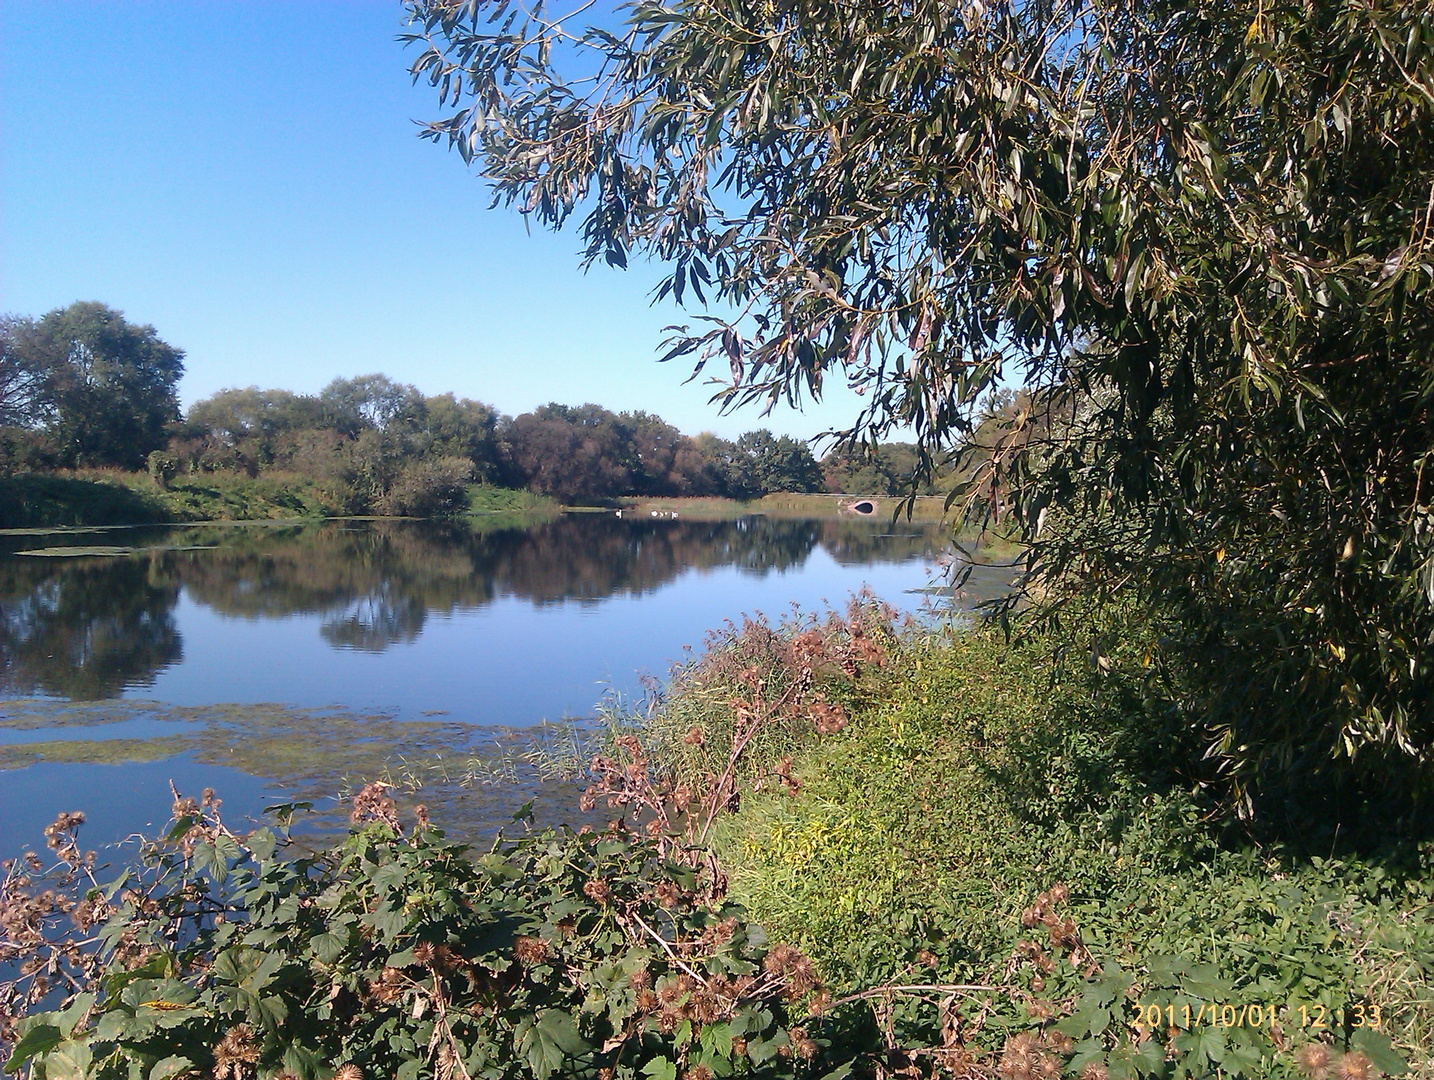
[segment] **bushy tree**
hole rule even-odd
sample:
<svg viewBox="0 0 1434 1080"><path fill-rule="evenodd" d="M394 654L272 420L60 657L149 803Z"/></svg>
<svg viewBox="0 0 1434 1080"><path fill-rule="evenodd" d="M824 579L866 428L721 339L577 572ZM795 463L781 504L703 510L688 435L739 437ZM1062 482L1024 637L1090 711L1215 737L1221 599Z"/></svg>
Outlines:
<svg viewBox="0 0 1434 1080"><path fill-rule="evenodd" d="M57 458L53 444L41 428L48 404L44 374L25 347L27 335L33 332L33 322L20 316L0 316L0 471L15 472L54 466Z"/></svg>
<svg viewBox="0 0 1434 1080"><path fill-rule="evenodd" d="M426 404L422 394L414 386L397 383L381 373L348 378L336 378L321 391L319 399L324 424L347 436L353 436L368 428L383 431L396 427L411 427L421 422L425 414Z"/></svg>
<svg viewBox="0 0 1434 1080"><path fill-rule="evenodd" d="M912 443L882 443L874 449L867 445L841 445L828 452L820 463L827 490L841 493L869 495L903 496L909 494L917 482L920 469L919 452ZM926 494L931 494L930 484L922 484L919 489Z"/></svg>
<svg viewBox="0 0 1434 1080"><path fill-rule="evenodd" d="M1137 588L1151 611L1170 613L1167 657L1177 659L1192 723L1239 784L1350 761L1376 777L1395 760L1427 769L1434 753L1434 498L1426 468L1434 438L1434 228L1434 14L1425 2L1340 0L914 2L638 0L620 33L583 29L560 11L516 24L514 1L411 0L414 75L440 89L450 110L427 128L491 178L498 198L553 226L581 209L587 257L623 266L635 247L668 265L662 292L696 291L717 306L707 322L677 333L667 355L719 360L732 373L725 400L800 400L836 371L867 395L853 427L873 437L910 424L926 462L971 434L982 395L1000 380L1024 382L1032 397L969 490L999 489L1032 546L1029 569L1049 614L1070 597ZM1029 440L1020 430L1033 417L1051 437Z"/></svg>
<svg viewBox="0 0 1434 1080"><path fill-rule="evenodd" d="M637 463L630 427L616 414L593 404L575 407L551 403L515 419L505 431L513 466L530 489L559 498L605 497L632 492Z"/></svg>
<svg viewBox="0 0 1434 1080"><path fill-rule="evenodd" d="M160 339L153 326L130 324L120 312L97 302L80 302L52 311L26 328L19 345L25 367L44 384L32 397L42 400L46 430L64 463L74 465L110 465L133 469L142 468L148 453L167 444L167 426L180 419L176 385L183 372L183 352Z"/></svg>
<svg viewBox="0 0 1434 1080"><path fill-rule="evenodd" d="M420 426L428 444L428 452L443 457L457 457L471 462L474 478L486 482L496 482L501 475L502 454L497 435L499 415L491 406L467 398L459 399L450 393L427 397Z"/></svg>
<svg viewBox="0 0 1434 1080"><path fill-rule="evenodd" d="M623 420L631 434L633 454L636 459L634 486L640 494L663 495L686 495L694 493L694 478L688 475L682 466L695 464L681 453L690 442L678 429L653 414L639 411L623 414Z"/></svg>
<svg viewBox="0 0 1434 1080"><path fill-rule="evenodd" d="M177 433L178 455L201 468L240 468L252 473L271 464L284 452L287 436L298 430L316 427L322 423L323 409L317 398L281 390L264 390L252 387L225 389L193 404Z"/></svg>
<svg viewBox="0 0 1434 1080"><path fill-rule="evenodd" d="M769 429L760 429L743 434L737 441L734 448L731 484L735 493L739 488L745 497L754 497L776 492L810 493L824 491L824 481L819 466L806 444L787 436L776 437Z"/></svg>

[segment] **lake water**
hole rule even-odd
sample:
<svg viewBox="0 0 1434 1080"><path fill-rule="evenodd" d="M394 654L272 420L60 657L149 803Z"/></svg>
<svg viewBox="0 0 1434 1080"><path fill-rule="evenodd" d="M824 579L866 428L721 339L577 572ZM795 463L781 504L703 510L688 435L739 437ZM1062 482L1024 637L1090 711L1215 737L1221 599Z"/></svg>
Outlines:
<svg viewBox="0 0 1434 1080"><path fill-rule="evenodd" d="M524 760L528 747L545 741L553 753L580 737L601 702L640 701L646 677L660 677L712 628L760 613L777 622L794 609L819 613L865 586L896 607L914 611L925 603L946 543L937 527L866 519L816 520L755 516L719 522L571 514L532 523L499 518L451 523L349 520L311 524L221 525L0 535L0 856L40 843L40 830L61 810L84 810L88 844L101 845L167 820L170 780L188 795L210 785L224 798L227 818L244 823L269 803L297 797L323 799L377 775L389 778L458 832L492 832L528 797L549 821L573 815L572 785L542 779ZM986 569L975 574L957 604L970 603L1002 591L1010 572Z"/></svg>

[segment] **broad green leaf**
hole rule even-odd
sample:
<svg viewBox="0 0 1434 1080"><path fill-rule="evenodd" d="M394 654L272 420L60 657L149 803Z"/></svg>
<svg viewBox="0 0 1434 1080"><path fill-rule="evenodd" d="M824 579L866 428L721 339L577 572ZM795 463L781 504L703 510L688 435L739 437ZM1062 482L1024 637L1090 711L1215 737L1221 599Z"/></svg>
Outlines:
<svg viewBox="0 0 1434 1080"><path fill-rule="evenodd" d="M59 1027L46 1023L38 1023L28 1029L15 1045L9 1058L4 1065L4 1071L12 1072L17 1070L34 1056L45 1054L65 1040Z"/></svg>

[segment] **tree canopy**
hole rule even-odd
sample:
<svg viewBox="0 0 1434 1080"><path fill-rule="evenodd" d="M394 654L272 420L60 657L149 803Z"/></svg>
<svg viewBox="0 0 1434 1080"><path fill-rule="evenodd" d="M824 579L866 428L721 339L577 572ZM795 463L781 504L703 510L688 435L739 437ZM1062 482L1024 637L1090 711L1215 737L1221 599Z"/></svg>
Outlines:
<svg viewBox="0 0 1434 1080"><path fill-rule="evenodd" d="M658 293L707 310L670 340L666 357L723 364L722 401L798 402L843 377L866 396L849 432L869 438L909 425L926 466L971 436L983 394L1003 381L1023 384L1027 398L960 490L983 510L1009 513L1031 543L1028 571L1049 617L1069 602L1135 592L1166 625L1188 716L1238 786L1352 763L1375 776L1391 762L1428 769L1434 749L1434 507L1425 468L1434 443L1434 9L1413 0L1135 0L906 0L888 5L835 0L634 0L617 30L581 25L583 6L532 15L515 0L409 0L413 75L439 90L444 112L426 127L492 181L496 198L553 227L579 214L587 258L623 266L634 249L666 265Z"/></svg>
<svg viewBox="0 0 1434 1080"><path fill-rule="evenodd" d="M3 333L5 357L0 362L0 395L7 399L0 425L25 428L41 424L60 461L72 465L113 465L138 469L149 452L164 446L168 438L167 425L180 418L176 386L184 370L184 352L159 339L153 326L130 324L120 312L96 302L78 302L63 309L55 309L38 320L8 317Z"/></svg>

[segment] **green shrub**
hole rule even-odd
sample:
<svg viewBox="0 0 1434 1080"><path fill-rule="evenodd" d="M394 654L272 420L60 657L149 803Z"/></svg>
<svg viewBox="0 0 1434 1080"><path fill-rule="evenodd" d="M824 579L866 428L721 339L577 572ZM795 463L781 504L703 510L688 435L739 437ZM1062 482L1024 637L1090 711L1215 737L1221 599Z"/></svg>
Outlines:
<svg viewBox="0 0 1434 1080"><path fill-rule="evenodd" d="M1113 1076L1292 1076L1302 1046L1355 1076L1367 1066L1397 1072L1404 1055L1434 1072L1434 967L1433 848L1419 846L1406 816L1384 851L1339 845L1339 859L1310 857L1310 839L1330 840L1322 825L1293 836L1282 822L1242 822L1205 792L1198 750L1148 659L1153 643L1116 623L1087 621L1061 639L1012 644L991 627L899 628L869 600L848 614L775 627L758 620L721 630L593 760L589 804L621 809L638 833L643 816L707 842L732 894L773 934L811 955L824 981L842 992L823 1029L852 1063L882 1055L911 1069L1027 1080L1060 1072ZM1156 1005L1173 1025L1150 1023Z"/></svg>
<svg viewBox="0 0 1434 1080"><path fill-rule="evenodd" d="M391 486L375 503L374 509L382 515L421 517L451 516L465 509L468 485L474 474L473 463L465 458L446 456L436 460L424 459L404 464L399 470Z"/></svg>
<svg viewBox="0 0 1434 1080"><path fill-rule="evenodd" d="M554 513L559 509L559 504L553 499L525 489L507 488L484 483L468 485L466 495L467 511L472 514Z"/></svg>
<svg viewBox="0 0 1434 1080"><path fill-rule="evenodd" d="M178 459L165 450L155 450L150 452L146 460L147 468L150 476L161 490L166 490L180 468Z"/></svg>
<svg viewBox="0 0 1434 1080"><path fill-rule="evenodd" d="M145 490L136 490L107 476L101 480L94 475L50 475L29 473L0 478L0 528L26 528L156 523L172 519L165 504L146 479Z"/></svg>
<svg viewBox="0 0 1434 1080"><path fill-rule="evenodd" d="M792 1011L817 988L807 960L767 939L730 903L704 903L698 874L647 845L604 835L544 832L479 853L449 842L424 819L405 837L392 801L375 785L354 799L355 829L337 848L317 855L294 853L283 830L239 836L224 827L208 792L202 804L176 798L176 820L163 841L146 847L141 865L101 888L73 836L83 817L64 815L47 833L59 860L59 891L23 865L5 880L2 945L31 952L20 979L0 986L0 1042L12 1044L7 1070L27 1069L31 1079L68 1077L344 1077L505 1077L698 1078L742 1072L765 1077L790 1077L818 1048L791 1020ZM47 980L63 998L62 1007L23 1016L25 1004L47 995Z"/></svg>

